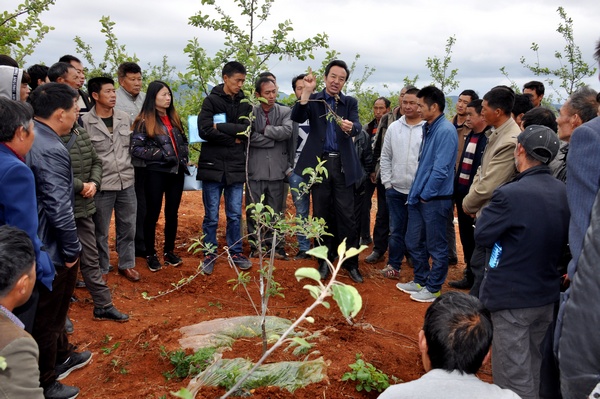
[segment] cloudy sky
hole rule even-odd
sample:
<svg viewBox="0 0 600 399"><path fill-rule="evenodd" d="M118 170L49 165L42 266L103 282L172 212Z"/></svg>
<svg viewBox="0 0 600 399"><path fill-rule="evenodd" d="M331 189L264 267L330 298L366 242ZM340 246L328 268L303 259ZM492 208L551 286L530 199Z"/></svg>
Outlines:
<svg viewBox="0 0 600 399"><path fill-rule="evenodd" d="M491 86L510 83L498 70L504 66L512 79L520 85L535 77L518 62L523 55L533 63L536 55L529 49L533 41L540 45L540 63L545 66L558 67L553 51L564 49L565 42L556 30L561 21L557 12L559 6L564 6L568 16L573 19L575 40L582 50L584 59L594 66L593 54L596 41L600 38L598 23L600 4L597 0L506 0L499 2L468 0L453 2L443 0L276 0L272 7L270 20L259 29L257 36L265 36L280 22L290 18L294 28L293 37L300 40L321 32L328 33L331 48L341 52L341 58L350 62L358 52L361 56L357 74L367 65L377 69L367 83L383 95L400 89L404 76L419 76L418 85L423 86L432 82L425 62L428 57L443 56L447 37L456 36L451 68L458 68L459 91L470 87L483 95ZM116 23L115 31L120 43L140 58L142 67L149 63L159 64L164 54L180 71L185 69L188 60L182 50L190 38L197 37L209 54L213 55L223 41L223 36L190 26L187 19L203 7L206 13L211 9L197 0L110 0L94 1L56 0L56 4L41 18L45 23L56 28L44 40L33 55L26 60L26 66L39 62L51 64L66 52L77 55L73 38L79 35L101 58L105 48L99 20L105 14ZM316 60L307 62L273 60L270 67L283 91L290 92L289 83L294 75L304 72L308 66L318 68L325 51L315 53ZM233 14L241 26L245 23L231 0L216 0L219 5ZM2 0L2 9L11 10L23 0ZM597 90L600 86L596 76L585 81Z"/></svg>

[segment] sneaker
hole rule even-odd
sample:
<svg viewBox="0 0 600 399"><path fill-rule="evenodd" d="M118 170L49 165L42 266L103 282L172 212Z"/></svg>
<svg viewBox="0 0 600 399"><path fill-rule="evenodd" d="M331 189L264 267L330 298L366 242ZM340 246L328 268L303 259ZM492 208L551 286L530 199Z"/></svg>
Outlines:
<svg viewBox="0 0 600 399"><path fill-rule="evenodd" d="M120 322L125 322L129 320L129 316L118 311L114 306L111 306L107 308L94 308L93 312L93 316L94 320L106 320Z"/></svg>
<svg viewBox="0 0 600 399"><path fill-rule="evenodd" d="M70 318L67 315L65 322L65 329L67 334L69 335L74 333L74 326Z"/></svg>
<svg viewBox="0 0 600 399"><path fill-rule="evenodd" d="M86 285L84 281L78 279L76 282L75 288L86 288Z"/></svg>
<svg viewBox="0 0 600 399"><path fill-rule="evenodd" d="M418 284L413 281L406 283L397 283L396 286L400 291L410 294L421 291L424 287L419 284Z"/></svg>
<svg viewBox="0 0 600 399"><path fill-rule="evenodd" d="M169 265L175 267L179 266L183 263L182 259L171 251L164 253L164 261L165 265Z"/></svg>
<svg viewBox="0 0 600 399"><path fill-rule="evenodd" d="M212 274L216 260L216 255L214 254L206 254L204 259L202 263L202 272L207 275L208 275Z"/></svg>
<svg viewBox="0 0 600 399"><path fill-rule="evenodd" d="M294 260L304 260L311 259L311 256L306 253L306 251L302 251L302 250L298 252L294 258Z"/></svg>
<svg viewBox="0 0 600 399"><path fill-rule="evenodd" d="M79 388L62 384L58 381L54 381L51 385L44 389L43 394L45 399L73 399L77 397L80 391Z"/></svg>
<svg viewBox="0 0 600 399"><path fill-rule="evenodd" d="M239 253L232 255L231 257L234 263L240 270L244 271L249 269L252 267L252 263L243 254Z"/></svg>
<svg viewBox="0 0 600 399"><path fill-rule="evenodd" d="M383 276L384 277L392 279L398 279L400 276L400 271L395 269L394 267L389 264L384 268L380 270L380 272Z"/></svg>
<svg viewBox="0 0 600 399"><path fill-rule="evenodd" d="M284 248L280 248L275 250L275 259L282 260L289 260L287 253L286 253Z"/></svg>
<svg viewBox="0 0 600 399"><path fill-rule="evenodd" d="M156 272L162 269L162 267L160 263L156 254L149 256L146 257L148 267L151 272Z"/></svg>
<svg viewBox="0 0 600 399"><path fill-rule="evenodd" d="M372 253L365 258L365 262L371 264L377 263L383 259L384 255L379 253L378 251L373 251Z"/></svg>
<svg viewBox="0 0 600 399"><path fill-rule="evenodd" d="M91 360L92 356L92 352L88 351L77 353L79 352L73 352L69 358L63 363L55 367L55 371L57 376L56 380L59 381L65 378L73 371L81 368L87 365Z"/></svg>
<svg viewBox="0 0 600 399"><path fill-rule="evenodd" d="M470 279L466 277L462 277L464 278L460 280L450 281L448 285L453 288L466 290L471 289L474 283L473 278Z"/></svg>
<svg viewBox="0 0 600 399"><path fill-rule="evenodd" d="M410 299L419 302L425 302L423 303L433 302L436 298L440 296L440 291L439 291L432 293L427 289L425 288L417 292L414 292L410 297Z"/></svg>

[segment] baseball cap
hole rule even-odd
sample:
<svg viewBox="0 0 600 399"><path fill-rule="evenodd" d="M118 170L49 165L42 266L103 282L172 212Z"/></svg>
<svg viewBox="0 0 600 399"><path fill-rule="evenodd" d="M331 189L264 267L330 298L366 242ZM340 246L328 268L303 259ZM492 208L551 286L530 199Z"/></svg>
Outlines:
<svg viewBox="0 0 600 399"><path fill-rule="evenodd" d="M517 136L517 140L523 147L528 154L535 159L545 164L547 164L554 159L558 152L560 147L560 141L557 134L548 127L540 125L530 125L522 132Z"/></svg>

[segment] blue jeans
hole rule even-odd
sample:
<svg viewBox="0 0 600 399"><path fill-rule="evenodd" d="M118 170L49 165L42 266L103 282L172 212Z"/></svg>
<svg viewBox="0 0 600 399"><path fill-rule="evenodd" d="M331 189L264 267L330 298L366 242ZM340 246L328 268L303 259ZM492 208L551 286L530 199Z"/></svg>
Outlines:
<svg viewBox="0 0 600 399"><path fill-rule="evenodd" d="M137 201L134 185L125 189L116 191L101 191L96 194L95 198L96 212L93 216L100 267L102 274L107 274L109 267L109 256L108 239L111 217L114 209L115 217L116 243L116 249L119 256L118 268L122 270L135 267L135 250L136 216Z"/></svg>
<svg viewBox="0 0 600 399"><path fill-rule="evenodd" d="M399 192L392 188L386 190L386 201L389 214L389 219L390 233L388 247L389 245L389 263L394 269L399 270L405 253L405 237L407 229L408 215L408 206L406 203L408 195Z"/></svg>
<svg viewBox="0 0 600 399"><path fill-rule="evenodd" d="M225 200L225 211L227 220L226 231L226 241L232 255L242 252L241 227L242 204L243 190L243 183L225 184L226 182L202 181L202 194L205 211L205 215L202 226L204 235L204 243L208 244L216 249L218 245L216 234L218 225L220 200L223 193Z"/></svg>
<svg viewBox="0 0 600 399"><path fill-rule="evenodd" d="M308 218L310 206L310 195L308 192L301 195L297 190L301 190L299 186L303 182L307 181L293 172L288 178L293 200L296 210L296 214L304 219ZM310 248L310 240L303 235L298 234L297 237L299 251L308 251Z"/></svg>
<svg viewBox="0 0 600 399"><path fill-rule="evenodd" d="M414 281L422 286L426 287L432 293L440 291L448 273L448 245L446 233L448 215L453 201L449 200L434 200L424 203L420 202L415 204L408 205L408 224L405 242L410 256L413 260L414 270ZM429 257L433 258L431 268L429 264Z"/></svg>

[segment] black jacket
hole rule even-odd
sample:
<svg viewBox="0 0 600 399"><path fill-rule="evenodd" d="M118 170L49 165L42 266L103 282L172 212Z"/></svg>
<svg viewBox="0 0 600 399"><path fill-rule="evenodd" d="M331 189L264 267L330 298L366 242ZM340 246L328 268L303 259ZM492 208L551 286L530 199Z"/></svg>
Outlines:
<svg viewBox="0 0 600 399"><path fill-rule="evenodd" d="M480 300L491 311L537 307L557 302L560 294L560 279L557 266L567 239L570 214L567 201L565 184L550 175L550 169L544 165L539 165L521 172L510 182L503 185L494 191L491 201L482 211L475 228L475 243L490 249L497 242L504 248L497 267L491 268L487 264L480 290Z"/></svg>
<svg viewBox="0 0 600 399"><path fill-rule="evenodd" d="M187 174L189 174L187 167L188 159L188 142L184 133L180 131L177 127L173 126L173 135L175 139L177 147L177 152L174 151L174 147L166 127L160 122L160 126L165 133L151 137L147 136L145 128L143 124L133 132L130 151L133 157L144 160L148 170L151 170L175 174L182 170Z"/></svg>
<svg viewBox="0 0 600 399"><path fill-rule="evenodd" d="M220 182L224 179L226 184L241 183L245 182L246 160L246 150L247 136L237 134L246 131L250 123L249 116L252 110L251 103L241 102L245 97L242 91L233 97L226 94L223 89L224 84L221 84L213 88L209 96L204 99L198 119L199 136L207 142L202 144L198 165L197 179L216 182ZM226 114L226 123L218 123L215 130L214 125L214 116L220 114Z"/></svg>
<svg viewBox="0 0 600 399"><path fill-rule="evenodd" d="M66 262L74 262L79 257L81 246L78 238L73 208L74 204L74 184L69 153L59 136L48 126L38 121L34 121L35 140L31 149L27 156L27 163L33 172L35 179L39 225L38 234L44 245L44 249L50 256L55 267L64 267Z"/></svg>

